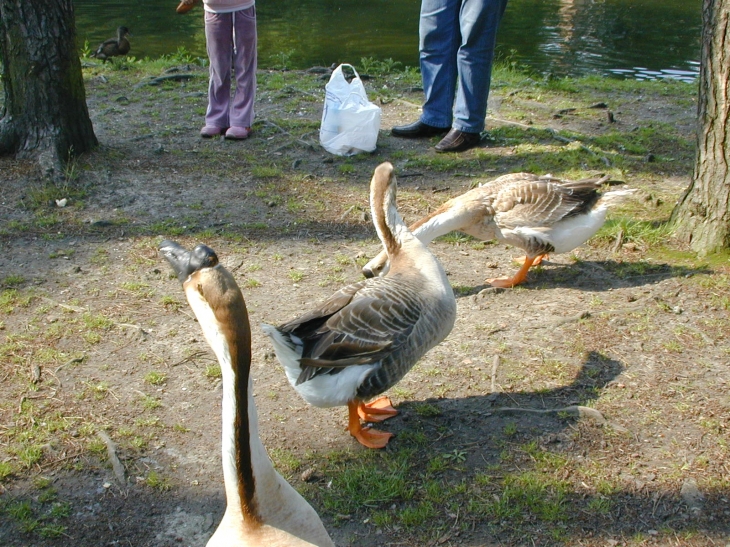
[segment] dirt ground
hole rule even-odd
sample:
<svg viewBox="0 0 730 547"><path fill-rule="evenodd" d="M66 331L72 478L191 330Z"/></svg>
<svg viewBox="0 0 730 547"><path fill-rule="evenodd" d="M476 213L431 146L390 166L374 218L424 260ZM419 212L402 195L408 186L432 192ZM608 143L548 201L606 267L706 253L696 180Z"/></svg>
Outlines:
<svg viewBox="0 0 730 547"><path fill-rule="evenodd" d="M564 519L555 522L533 514L482 513L471 507L437 506L434 521L421 529L372 519L373 511L403 512L409 500L375 501L345 515L327 507L339 473L369 456L344 430L346 410L310 408L289 386L258 324L288 321L348 283L360 280L360 266L380 249L368 216L367 187L375 165L393 161L399 177L399 207L408 222L475 184L526 166L513 142L486 140L479 149L445 158L428 151L434 142L393 139L389 128L417 117L418 92L385 103L377 152L352 159L333 157L315 145L321 104L316 98L295 101L293 86L259 91L256 130L250 141L200 140L205 77L165 89L120 87L113 75L88 79L87 100L101 148L75 162L72 187L84 196L31 208L39 187L30 165L2 157L0 284L19 297L0 312L0 459L14 468L1 482L0 546L203 546L225 510L219 448L221 391L213 357L175 279L155 249L164 236L190 246L202 241L215 249L242 287L253 323L253 374L262 441L285 476L313 503L338 546L649 545L730 546L730 460L728 456L730 325L728 314L729 264L709 266L705 261L655 259L645 241L592 242L531 272L527 285L511 290L490 289L484 279L514 272L517 249L457 237L432 243L431 248L445 266L457 295L458 313L454 330L389 393L401 414L381 426L397 435L378 459L408 447L423 461L410 472L419 477L438 454L451 464L435 474L443 485L464 485L468 502L506 499L501 478L527 471L544 472L548 454L562 462L552 476L564 486ZM693 129L694 104L680 108L650 96L610 97L619 128L659 118L688 133ZM641 189L637 200L649 218L661 202L672 202L688 184L690 172L685 165L662 173L618 173L615 178ZM560 115L533 98L529 124L593 134L608 131L603 110ZM63 518L41 517L36 528L10 510L24 500L39 514L52 509L47 491L71 508ZM497 86L492 103L490 127L504 126L513 94ZM42 453L23 468L20 431L35 432ZM98 432L109 435L125 474L121 484ZM61 534L41 533L45 522L65 526ZM310 122L307 135L291 130L302 119ZM576 406L595 409L575 416ZM583 176L599 172L590 165Z"/></svg>

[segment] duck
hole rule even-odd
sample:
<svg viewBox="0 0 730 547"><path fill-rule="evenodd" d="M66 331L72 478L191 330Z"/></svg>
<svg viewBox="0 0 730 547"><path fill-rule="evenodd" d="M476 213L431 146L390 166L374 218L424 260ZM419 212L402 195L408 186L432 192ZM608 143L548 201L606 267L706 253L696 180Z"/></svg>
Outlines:
<svg viewBox="0 0 730 547"><path fill-rule="evenodd" d="M376 167L370 185L370 205L374 226L391 266L386 275L357 282L340 289L314 309L280 326L262 325L263 332L270 337L276 357L283 367L289 383L306 402L317 407L348 406L348 432L366 448L384 448L394 434L362 425L361 421L380 422L398 414L387 396L378 397L401 380L425 353L445 339L453 327L456 314L456 301L444 269L427 247L409 231L396 207L396 179L392 163L384 162Z"/></svg>
<svg viewBox="0 0 730 547"><path fill-rule="evenodd" d="M126 36L131 36L129 29L125 26L120 26L117 30L117 37L108 39L101 43L95 52L90 56L101 59L105 62L112 57L126 55L130 50L130 43Z"/></svg>
<svg viewBox="0 0 730 547"><path fill-rule="evenodd" d="M175 242L167 240L161 243L159 251L169 263L182 284L184 292L207 341L220 363L222 375L222 462L226 501L226 509L219 525L207 543L207 547L335 547L319 516L307 501L275 470L259 437L257 411L252 391L251 364L251 331L246 305L240 289L230 272L220 263L217 255L211 248L201 244L190 251Z"/></svg>
<svg viewBox="0 0 730 547"><path fill-rule="evenodd" d="M489 279L485 282L495 287L510 288L525 282L529 268L547 259L550 253L566 253L585 243L604 225L609 207L633 193L636 189L625 189L600 192L601 186L608 180L608 176L571 181L547 175L538 175L523 172L504 175L449 200L432 212L411 225L410 229L416 237L425 243L453 231L459 231L485 241L496 240L522 249L527 255L518 259L523 263L515 275ZM381 252L362 268L363 275L369 279L388 272L388 255Z"/></svg>

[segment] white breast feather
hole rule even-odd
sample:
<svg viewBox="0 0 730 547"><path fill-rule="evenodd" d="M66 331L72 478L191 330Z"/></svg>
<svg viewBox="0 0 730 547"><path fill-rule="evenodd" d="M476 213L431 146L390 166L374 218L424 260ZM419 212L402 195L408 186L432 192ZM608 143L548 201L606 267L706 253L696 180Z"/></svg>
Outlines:
<svg viewBox="0 0 730 547"><path fill-rule="evenodd" d="M606 217L607 209L602 207L598 207L587 214L574 216L559 223L553 231L552 238L556 254L568 252L576 248L584 243L594 235L603 226Z"/></svg>

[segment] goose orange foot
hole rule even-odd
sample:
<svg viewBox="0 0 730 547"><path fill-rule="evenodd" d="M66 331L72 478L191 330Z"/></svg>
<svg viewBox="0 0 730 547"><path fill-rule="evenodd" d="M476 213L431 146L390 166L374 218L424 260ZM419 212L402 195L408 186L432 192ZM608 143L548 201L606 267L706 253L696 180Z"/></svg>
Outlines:
<svg viewBox="0 0 730 547"><path fill-rule="evenodd" d="M360 402L358 405L358 414L361 419L367 422L381 422L398 414L398 411L392 407L392 403L388 397L384 396L369 403L364 403Z"/></svg>
<svg viewBox="0 0 730 547"><path fill-rule="evenodd" d="M549 254L543 254L535 257L532 262L532 266L538 265L545 261L550 261ZM513 260L518 263L523 263L528 257L524 255L520 257L515 257Z"/></svg>
<svg viewBox="0 0 730 547"><path fill-rule="evenodd" d="M537 257L533 258L525 257L524 261L518 272L513 277L491 278L485 281L495 287L506 288L510 288L522 283L526 280L528 271L529 269L535 261Z"/></svg>
<svg viewBox="0 0 730 547"><path fill-rule="evenodd" d="M364 427L360 424L359 408L363 403L356 401L350 401L348 404L349 417L348 430L361 444L369 448L384 448L394 435L388 432L379 431L368 426Z"/></svg>

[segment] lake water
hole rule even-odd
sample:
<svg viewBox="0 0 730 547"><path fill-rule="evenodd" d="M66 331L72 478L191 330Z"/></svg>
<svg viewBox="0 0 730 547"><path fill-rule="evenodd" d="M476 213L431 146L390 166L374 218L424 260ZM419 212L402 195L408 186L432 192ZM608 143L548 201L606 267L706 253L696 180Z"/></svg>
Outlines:
<svg viewBox="0 0 730 547"><path fill-rule="evenodd" d="M498 56L512 59L539 72L560 75L580 75L595 73L635 78L667 78L694 79L698 73L701 29L701 0L510 0L498 37ZM357 66L363 57L396 61L405 66L418 66L418 0L261 0L257 6L260 67L275 66L285 61L290 68L308 68L315 65L328 66L333 63L348 62ZM202 7L198 6L183 16L175 13L176 0L147 0L137 3L108 0L74 0L80 44L87 40L92 48L113 35L117 26L124 25L131 29L132 55L138 58L174 53L180 46L197 56L206 57Z"/></svg>

